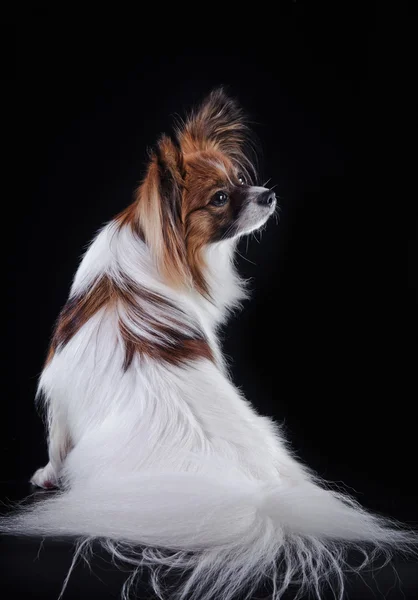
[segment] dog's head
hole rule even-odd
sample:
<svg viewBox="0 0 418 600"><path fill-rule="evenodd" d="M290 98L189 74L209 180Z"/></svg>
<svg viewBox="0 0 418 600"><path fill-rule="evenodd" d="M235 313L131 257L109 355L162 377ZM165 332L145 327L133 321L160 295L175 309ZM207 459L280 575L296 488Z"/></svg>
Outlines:
<svg viewBox="0 0 418 600"><path fill-rule="evenodd" d="M203 293L207 293L204 274L204 258L202 250L205 246L241 236L261 227L274 212L277 200L271 190L253 185L254 170L246 150L249 139L249 131L242 112L238 105L220 89L212 92L199 108L177 129L175 137L162 136L151 157L146 176L138 191L136 212L141 232L155 259L161 273L167 281L176 286L191 282Z"/></svg>

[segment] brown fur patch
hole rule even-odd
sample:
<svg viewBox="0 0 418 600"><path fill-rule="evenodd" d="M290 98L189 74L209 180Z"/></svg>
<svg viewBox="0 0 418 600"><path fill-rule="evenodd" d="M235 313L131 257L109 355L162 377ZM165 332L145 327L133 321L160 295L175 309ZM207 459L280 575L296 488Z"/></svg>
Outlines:
<svg viewBox="0 0 418 600"><path fill-rule="evenodd" d="M231 160L219 151L210 150L191 155L186 161L186 188L184 200L185 208L185 231L187 255L189 267L192 273L195 285L202 294L208 296L209 292L205 278L206 267L203 254L204 247L214 242L226 239L234 232L234 224L245 201L245 187L238 182L238 170ZM223 191L228 197L228 201L225 206L219 207L215 206L210 202L217 191Z"/></svg>
<svg viewBox="0 0 418 600"><path fill-rule="evenodd" d="M47 364L51 360L57 349L66 345L89 319L95 315L99 310L108 304L111 296L111 285L107 277L101 277L89 291L84 294L70 297L60 314L54 331L47 359Z"/></svg>
<svg viewBox="0 0 418 600"><path fill-rule="evenodd" d="M158 361L177 366L202 358L214 361L213 355L205 335L196 328L196 332L185 333L182 331L190 320L186 314L167 299L160 295L145 289L137 287L133 282L126 280L123 287L119 287L107 277L103 275L87 293L71 297L61 312L52 340L47 360L47 365L57 350L64 347L89 319L101 309L112 307L119 312L123 311L140 326L144 324L153 334L154 340L140 335L131 330L120 316L119 321L119 328L125 349L125 358L123 366L125 370L130 366L135 355L148 357ZM154 311L159 310L164 316L165 322L163 323L151 313L150 308Z"/></svg>
<svg viewBox="0 0 418 600"><path fill-rule="evenodd" d="M183 184L182 173L182 157L180 152L169 138L163 136L158 145L156 150L151 159L145 179L137 193L138 210L140 227L144 234L145 241L149 247L164 280L175 287L181 287L191 282L190 273L187 263L182 217L182 188Z"/></svg>
<svg viewBox="0 0 418 600"><path fill-rule="evenodd" d="M182 331L189 320L186 314L167 299L158 294L142 288L138 288L133 282L126 281L123 289L119 289L118 293L126 313L138 323L146 323L153 333L155 339L152 341L135 333L120 319L119 324L121 333L125 343L125 356L124 369L129 367L135 354L142 355L177 366L199 358L203 358L213 361L213 354L203 332L193 335L186 333ZM166 322L162 323L149 311L150 307L155 315L157 309L163 313Z"/></svg>

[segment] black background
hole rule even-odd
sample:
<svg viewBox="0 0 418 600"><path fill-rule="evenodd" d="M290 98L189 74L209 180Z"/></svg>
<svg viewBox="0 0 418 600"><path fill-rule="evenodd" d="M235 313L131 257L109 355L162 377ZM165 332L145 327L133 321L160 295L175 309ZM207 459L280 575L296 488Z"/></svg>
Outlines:
<svg viewBox="0 0 418 600"><path fill-rule="evenodd" d="M2 223L7 237L13 227L13 241L9 243L11 308L6 319L11 338L6 340L7 356L12 362L6 377L13 387L2 403L2 497L17 499L31 491L26 482L34 470L46 462L43 426L33 404L37 378L41 370L54 320L66 299L81 253L97 229L131 201L132 193L143 172L147 149L162 131L169 131L174 113L182 114L218 84L227 85L249 113L262 146L261 169L264 179L271 178L281 202L280 224L270 223L259 242L255 237L240 243L239 271L252 279L252 298L223 331L224 348L231 361L234 380L260 411L281 421L299 457L326 479L343 484L367 508L412 523L418 519L414 472L416 464L416 240L415 197L402 189L409 165L403 156L411 114L410 96L398 85L404 63L394 57L394 27L375 3L348 4L288 1L271 8L225 14L222 6L172 7L172 14L161 4L136 13L106 10L90 14L38 7L11 20L11 30L16 29L17 70L10 79L16 93L5 123L11 125L11 148L15 149L17 172L8 204L13 216ZM33 567L39 543L10 542L6 566L15 589L25 590L28 597L56 597L65 567L47 567L62 551L68 565L68 549L49 545ZM84 574L70 584L67 597L107 597L107 588L87 581L79 587ZM411 569L404 576L408 590L414 578ZM397 599L399 588L386 597Z"/></svg>

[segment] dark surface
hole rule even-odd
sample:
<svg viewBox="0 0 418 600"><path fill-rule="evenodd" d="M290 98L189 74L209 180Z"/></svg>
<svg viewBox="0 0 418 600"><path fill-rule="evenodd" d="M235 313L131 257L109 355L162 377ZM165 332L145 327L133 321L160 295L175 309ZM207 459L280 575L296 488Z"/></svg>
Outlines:
<svg viewBox="0 0 418 600"><path fill-rule="evenodd" d="M407 64L408 14L382 14L382 3L360 4L281 2L275 14L239 12L229 21L221 12L177 15L176 24L161 6L156 7L159 17L102 11L89 15L39 7L21 15L7 29L16 29L18 65L14 100L11 107L10 148L17 150L17 172L3 230L14 235L15 243L7 248L10 275L6 346L10 364L4 381L12 383L12 393L3 395L1 426L1 498L18 500L31 491L25 482L46 460L43 426L32 402L54 320L65 300L80 254L96 230L130 202L132 193L141 176L148 146L170 125L173 115L201 99L215 84L228 84L250 113L263 148L262 178L271 177L282 206L280 225L270 224L259 243L254 238L240 245L239 270L252 281L252 299L224 331L224 349L231 358L234 380L259 410L281 421L299 457L326 479L341 483L367 508L412 524L417 523L416 456L417 297L416 186L409 193L404 186L413 163L406 154L412 111ZM2 538L2 583L10 597L56 598L72 557L68 543L47 541L38 556L39 541ZM417 563L397 560L403 596L390 567L365 577L371 590L356 577L348 589L348 598L417 598ZM125 577L99 560L94 570L104 583L80 565L71 579L64 598L115 598ZM398 60L394 49L405 51ZM400 28L391 22L400 16ZM171 24L169 32L158 23Z"/></svg>

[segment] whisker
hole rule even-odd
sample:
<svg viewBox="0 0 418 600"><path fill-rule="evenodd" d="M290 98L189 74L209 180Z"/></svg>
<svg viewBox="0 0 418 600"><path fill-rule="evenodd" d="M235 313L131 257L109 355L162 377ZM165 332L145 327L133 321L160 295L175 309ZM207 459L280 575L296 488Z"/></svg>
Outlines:
<svg viewBox="0 0 418 600"><path fill-rule="evenodd" d="M234 223L232 223L228 228L223 235L221 239L226 239L229 234L232 230Z"/></svg>
<svg viewBox="0 0 418 600"><path fill-rule="evenodd" d="M255 266L257 266L256 263L255 263L247 258L238 251L235 252L242 258L251 264ZM247 245L248 243L248 236L247 238Z"/></svg>

